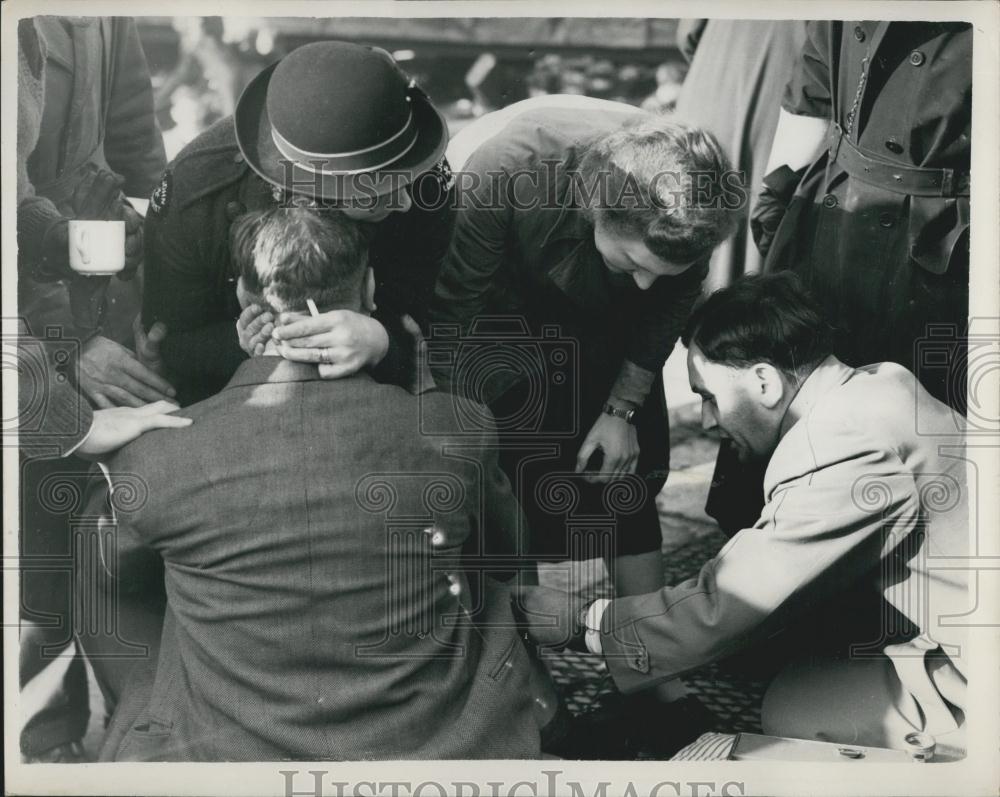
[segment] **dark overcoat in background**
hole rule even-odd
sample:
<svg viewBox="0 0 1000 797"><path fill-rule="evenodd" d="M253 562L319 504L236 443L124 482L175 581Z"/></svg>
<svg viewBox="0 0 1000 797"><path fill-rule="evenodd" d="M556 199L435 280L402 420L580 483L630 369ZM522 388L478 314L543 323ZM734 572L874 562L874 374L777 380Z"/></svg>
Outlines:
<svg viewBox="0 0 1000 797"><path fill-rule="evenodd" d="M963 411L966 406L962 344L955 348L954 337L964 334L968 312L968 253L973 30L968 23L924 22L826 22L810 22L807 40L787 88L783 108L792 113L831 119L828 147L806 173L766 260L765 270L793 269L814 292L837 328L836 355L855 367L888 359L910 368L934 396Z"/></svg>

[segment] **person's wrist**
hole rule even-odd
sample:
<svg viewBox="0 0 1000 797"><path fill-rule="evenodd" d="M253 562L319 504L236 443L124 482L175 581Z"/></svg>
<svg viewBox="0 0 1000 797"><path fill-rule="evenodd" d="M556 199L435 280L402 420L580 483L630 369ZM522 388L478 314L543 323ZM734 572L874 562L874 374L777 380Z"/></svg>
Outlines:
<svg viewBox="0 0 1000 797"><path fill-rule="evenodd" d="M615 395L610 395L607 400L607 404L619 409L626 410L638 410L640 405L634 401Z"/></svg>
<svg viewBox="0 0 1000 797"><path fill-rule="evenodd" d="M637 409L630 406L620 406L610 401L604 405L602 412L606 416L627 425L634 425Z"/></svg>
<svg viewBox="0 0 1000 797"><path fill-rule="evenodd" d="M591 653L600 655L604 652L601 637L601 623L605 612L612 600L608 598L599 598L587 604L582 614L582 620L584 627L583 637L584 643L584 649Z"/></svg>
<svg viewBox="0 0 1000 797"><path fill-rule="evenodd" d="M91 421L86 432L76 444L62 454L63 458L76 454L82 457L89 456L91 452L88 446L88 443L94 435L95 428L99 422L99 418L98 414L102 410L94 410L91 415Z"/></svg>

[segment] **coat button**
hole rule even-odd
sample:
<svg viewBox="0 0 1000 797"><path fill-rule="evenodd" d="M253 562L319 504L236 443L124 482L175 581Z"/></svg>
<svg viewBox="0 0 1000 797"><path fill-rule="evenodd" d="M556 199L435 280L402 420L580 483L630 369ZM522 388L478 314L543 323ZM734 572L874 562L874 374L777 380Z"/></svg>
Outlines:
<svg viewBox="0 0 1000 797"><path fill-rule="evenodd" d="M832 208L837 206L838 202L837 198L832 194L826 194L823 199L823 205L828 208Z"/></svg>
<svg viewBox="0 0 1000 797"><path fill-rule="evenodd" d="M885 140L885 146L888 150L897 155L903 153L903 146L893 139Z"/></svg>
<svg viewBox="0 0 1000 797"><path fill-rule="evenodd" d="M226 215L229 221L233 221L242 214L246 212L246 206L242 203L237 201L227 202L225 209Z"/></svg>
<svg viewBox="0 0 1000 797"><path fill-rule="evenodd" d="M910 64L916 67L923 65L925 61L925 56L920 50L915 50L910 53L909 60Z"/></svg>
<svg viewBox="0 0 1000 797"><path fill-rule="evenodd" d="M237 152L233 157L233 161L238 164L243 162L244 161L244 157L242 153L241 152Z"/></svg>
<svg viewBox="0 0 1000 797"><path fill-rule="evenodd" d="M879 224L883 227L887 228L891 228L895 223L895 218L892 213L886 212L882 212L879 216Z"/></svg>
<svg viewBox="0 0 1000 797"><path fill-rule="evenodd" d="M859 42L865 41L866 36L864 30L860 26L856 26L853 31L855 39Z"/></svg>

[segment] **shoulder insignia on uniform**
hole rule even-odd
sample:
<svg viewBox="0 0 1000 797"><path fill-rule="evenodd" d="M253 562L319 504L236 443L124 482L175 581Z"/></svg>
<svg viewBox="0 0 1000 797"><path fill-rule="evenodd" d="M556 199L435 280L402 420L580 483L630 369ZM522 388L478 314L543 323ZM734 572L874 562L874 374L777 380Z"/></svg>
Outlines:
<svg viewBox="0 0 1000 797"><path fill-rule="evenodd" d="M150 198L149 209L155 213L162 213L168 206L172 193L172 172L168 169L164 173L158 186L153 192Z"/></svg>
<svg viewBox="0 0 1000 797"><path fill-rule="evenodd" d="M455 180L454 175L446 157L442 157L442 159L433 167L432 171L439 182L443 191L449 191L454 186Z"/></svg>

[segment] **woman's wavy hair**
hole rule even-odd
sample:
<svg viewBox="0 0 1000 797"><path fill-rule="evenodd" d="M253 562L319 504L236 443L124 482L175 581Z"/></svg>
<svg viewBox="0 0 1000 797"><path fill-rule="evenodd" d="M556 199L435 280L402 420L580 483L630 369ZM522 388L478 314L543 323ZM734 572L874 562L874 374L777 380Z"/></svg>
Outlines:
<svg viewBox="0 0 1000 797"><path fill-rule="evenodd" d="M594 223L599 220L624 237L639 238L656 257L676 263L694 262L708 256L716 246L733 233L743 217L747 203L747 189L743 175L734 171L727 156L711 133L664 116L653 116L635 120L591 143L581 157L580 172L584 184L575 186L582 194L577 200Z"/></svg>
<svg viewBox="0 0 1000 797"><path fill-rule="evenodd" d="M231 229L231 250L233 259L246 290L278 312L307 310L306 300L311 297L320 309L357 302L368 261L368 235L362 224L333 209L313 206L280 206L268 210L252 212L239 217Z"/></svg>

